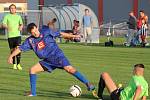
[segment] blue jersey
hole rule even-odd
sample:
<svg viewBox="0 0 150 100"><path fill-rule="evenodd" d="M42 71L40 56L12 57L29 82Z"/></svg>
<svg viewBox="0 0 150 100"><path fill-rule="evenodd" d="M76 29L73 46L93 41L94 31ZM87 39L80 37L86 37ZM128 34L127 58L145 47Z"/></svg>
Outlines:
<svg viewBox="0 0 150 100"><path fill-rule="evenodd" d="M89 16L84 15L83 18L83 26L86 27L91 27L92 19L92 18L93 17Z"/></svg>
<svg viewBox="0 0 150 100"><path fill-rule="evenodd" d="M33 36L28 37L23 44L19 47L21 51L24 51L33 50L37 56L41 59L44 59L54 57L61 57L59 56L64 55L62 51L61 51L56 43L54 38L58 37L59 35L60 37L60 32L56 31L58 32L54 32L50 29L49 28L48 26L43 26L41 30L40 31L40 36L37 38Z"/></svg>

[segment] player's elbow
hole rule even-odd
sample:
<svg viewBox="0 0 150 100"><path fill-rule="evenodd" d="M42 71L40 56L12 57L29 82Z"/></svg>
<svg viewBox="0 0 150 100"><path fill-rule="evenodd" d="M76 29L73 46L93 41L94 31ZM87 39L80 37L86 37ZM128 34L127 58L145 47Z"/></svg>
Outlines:
<svg viewBox="0 0 150 100"><path fill-rule="evenodd" d="M100 75L103 77L105 77L109 75L107 72L104 72Z"/></svg>
<svg viewBox="0 0 150 100"><path fill-rule="evenodd" d="M67 33L61 32L60 35L65 39L70 39L70 35Z"/></svg>
<svg viewBox="0 0 150 100"><path fill-rule="evenodd" d="M21 49L17 46L15 49L18 54L21 53Z"/></svg>
<svg viewBox="0 0 150 100"><path fill-rule="evenodd" d="M142 91L142 87L141 86L137 86L136 91L137 92L140 94Z"/></svg>
<svg viewBox="0 0 150 100"><path fill-rule="evenodd" d="M142 91L142 87L141 86L137 86L137 90L140 91Z"/></svg>
<svg viewBox="0 0 150 100"><path fill-rule="evenodd" d="M146 96L143 96L141 100L146 100Z"/></svg>
<svg viewBox="0 0 150 100"><path fill-rule="evenodd" d="M63 37L65 37L65 33L64 32L60 32L60 35Z"/></svg>
<svg viewBox="0 0 150 100"><path fill-rule="evenodd" d="M142 91L142 90L141 86L137 86L136 89L135 93L134 98L133 100L137 100L139 97Z"/></svg>
<svg viewBox="0 0 150 100"><path fill-rule="evenodd" d="M3 28L7 28L7 25L3 24L2 25L1 27Z"/></svg>

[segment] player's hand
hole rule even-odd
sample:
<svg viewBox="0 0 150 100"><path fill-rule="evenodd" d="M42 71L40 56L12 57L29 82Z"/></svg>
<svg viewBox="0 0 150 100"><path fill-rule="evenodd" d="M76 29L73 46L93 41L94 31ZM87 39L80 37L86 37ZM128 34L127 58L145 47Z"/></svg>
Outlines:
<svg viewBox="0 0 150 100"><path fill-rule="evenodd" d="M7 25L3 24L0 24L0 28L3 28L8 29Z"/></svg>
<svg viewBox="0 0 150 100"><path fill-rule="evenodd" d="M0 29L3 28L2 24L0 22Z"/></svg>
<svg viewBox="0 0 150 100"><path fill-rule="evenodd" d="M13 64L13 58L10 56L9 56L7 61L9 64Z"/></svg>
<svg viewBox="0 0 150 100"><path fill-rule="evenodd" d="M75 35L75 38L81 38L81 35Z"/></svg>
<svg viewBox="0 0 150 100"><path fill-rule="evenodd" d="M21 31L22 31L23 27L24 26L19 26L18 30Z"/></svg>

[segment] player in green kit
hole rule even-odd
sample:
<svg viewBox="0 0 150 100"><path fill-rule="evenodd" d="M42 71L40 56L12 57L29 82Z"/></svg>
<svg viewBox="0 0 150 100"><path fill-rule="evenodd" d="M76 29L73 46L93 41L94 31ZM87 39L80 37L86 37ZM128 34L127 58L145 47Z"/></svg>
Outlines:
<svg viewBox="0 0 150 100"><path fill-rule="evenodd" d="M4 18L2 22L2 27L7 29L7 34L9 46L11 53L16 49L16 47L20 45L21 43L21 36L20 31L21 31L23 27L23 23L22 19L20 15L16 14L16 6L13 4L12 3L9 7L10 13L4 16ZM20 62L21 54L19 54L14 57L13 58L13 69L17 69L22 70L22 68L20 64Z"/></svg>
<svg viewBox="0 0 150 100"><path fill-rule="evenodd" d="M136 64L135 66L134 64L133 75L130 80L127 86L123 89L118 88L114 82L113 81L109 74L105 72L101 74L99 84L98 90L98 94L99 100L104 100L102 95L103 93L104 88L106 87L108 90L110 94L111 100L146 100L146 98L148 95L148 84L144 78L144 65L142 64Z"/></svg>

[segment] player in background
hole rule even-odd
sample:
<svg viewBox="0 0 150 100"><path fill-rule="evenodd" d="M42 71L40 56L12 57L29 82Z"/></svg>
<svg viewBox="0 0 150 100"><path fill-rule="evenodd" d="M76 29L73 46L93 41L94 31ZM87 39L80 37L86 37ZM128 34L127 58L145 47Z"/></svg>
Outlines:
<svg viewBox="0 0 150 100"><path fill-rule="evenodd" d="M129 18L127 23L128 25L128 32L126 36L126 42L125 46L131 46L134 35L137 31L137 20L135 16L133 11L130 11L129 14Z"/></svg>
<svg viewBox="0 0 150 100"><path fill-rule="evenodd" d="M80 31L79 22L78 20L73 20L73 26L72 30L68 31L69 34L78 35L80 35ZM76 42L80 42L82 36L78 38L72 38L72 40L71 41ZM66 39L66 43L70 41L70 40L71 39Z"/></svg>
<svg viewBox="0 0 150 100"><path fill-rule="evenodd" d="M87 86L87 88L90 92L91 90L94 95L95 93L95 87L78 71L73 67L71 65L68 60L65 56L61 49L59 48L54 39L56 37L60 36L69 38L73 38L80 37L79 35L73 35L61 32L55 32L51 30L48 26L43 26L42 29L38 30L37 26L33 23L30 23L27 27L28 32L32 35L28 37L23 44L16 49L8 58L8 63L12 64L12 58L18 54L25 51L32 50L33 50L38 57L38 58L42 59L39 62L31 67L29 72L30 76L30 80L31 92L28 96L36 96L36 75L38 72L42 72L46 71L50 72L57 68L62 69L69 73L75 77Z"/></svg>
<svg viewBox="0 0 150 100"><path fill-rule="evenodd" d="M138 31L140 32L141 44L142 47L145 47L145 44L147 44L147 39L146 41L147 34L147 30L148 28L146 23L145 20L142 20L142 25L140 30Z"/></svg>
<svg viewBox="0 0 150 100"><path fill-rule="evenodd" d="M79 24L79 21L77 20L72 21L74 22L74 25L72 31L73 31L73 35L80 35L82 38L81 31ZM73 41L76 42L80 42L81 38L74 38Z"/></svg>
<svg viewBox="0 0 150 100"><path fill-rule="evenodd" d="M90 44L92 41L91 37L93 26L92 15L91 17L89 9L85 9L85 15L83 16L82 23L83 28L84 32L84 36L85 42L86 44L89 40Z"/></svg>
<svg viewBox="0 0 150 100"><path fill-rule="evenodd" d="M56 31L55 24L57 21L57 20L58 19L54 18L48 22L47 26L49 26L49 28L55 31Z"/></svg>
<svg viewBox="0 0 150 100"><path fill-rule="evenodd" d="M2 27L7 29L7 34L9 46L11 53L16 49L16 47L20 45L21 43L21 33L20 33L22 30L23 26L23 22L21 16L16 13L16 5L12 4L9 6L10 13L4 16L4 18L2 22ZM22 70L22 68L20 64L21 55L19 52L19 54L13 57L13 69L17 69Z"/></svg>
<svg viewBox="0 0 150 100"><path fill-rule="evenodd" d="M139 17L137 21L137 25L138 33L140 34L139 36L139 40L140 44L142 41L140 35L141 37L141 30L144 30L145 31L144 34L146 35L145 40L145 45L148 46L149 44L147 41L147 28L146 30L145 25L148 29L148 16L146 15L144 10L140 10L139 15ZM143 21L144 23L144 27L142 27L143 25ZM144 29L142 29L142 28L143 28Z"/></svg>
<svg viewBox="0 0 150 100"><path fill-rule="evenodd" d="M98 92L99 100L103 100L103 96L102 95L105 87L107 88L110 94L111 98L111 100L146 100L146 96L148 96L148 84L144 78L144 65L142 64L136 64L135 66L134 64L133 75L130 80L127 86L123 89L118 88L108 73L105 72L101 74L99 82Z"/></svg>
<svg viewBox="0 0 150 100"><path fill-rule="evenodd" d="M142 20L145 20L145 22L148 26L148 17L145 13L144 10L140 10L139 13L139 17L137 21L137 29L139 30L142 26Z"/></svg>

